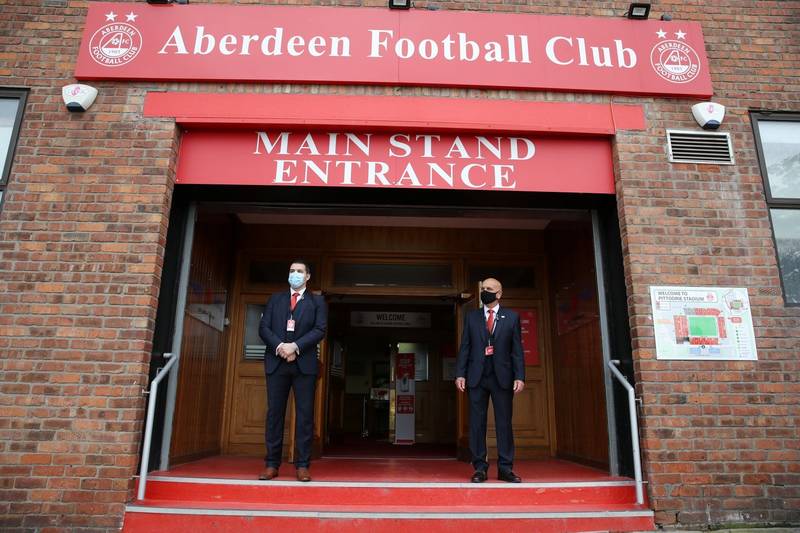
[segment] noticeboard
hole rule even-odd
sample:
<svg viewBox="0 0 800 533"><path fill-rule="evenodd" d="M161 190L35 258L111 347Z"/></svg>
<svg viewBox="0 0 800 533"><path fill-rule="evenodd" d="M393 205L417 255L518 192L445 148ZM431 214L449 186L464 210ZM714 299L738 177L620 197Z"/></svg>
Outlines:
<svg viewBox="0 0 800 533"><path fill-rule="evenodd" d="M746 288L702 287L650 286L657 359L700 360L757 360L757 356L750 304Z"/></svg>

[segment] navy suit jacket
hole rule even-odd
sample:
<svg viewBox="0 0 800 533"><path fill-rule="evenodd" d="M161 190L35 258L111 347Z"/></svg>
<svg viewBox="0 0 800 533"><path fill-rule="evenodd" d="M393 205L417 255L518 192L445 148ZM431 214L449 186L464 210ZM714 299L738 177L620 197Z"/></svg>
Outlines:
<svg viewBox="0 0 800 533"><path fill-rule="evenodd" d="M288 289L270 296L259 326L259 335L266 345L264 362L266 374L272 374L279 366L281 359L276 353L277 346L284 342L293 342L297 344L300 354L296 361L300 373L318 375L317 345L324 338L327 326L327 305L323 296L312 294L308 288L297 302L294 312L295 328L293 341L287 336L286 325L291 315L290 306L290 292Z"/></svg>
<svg viewBox="0 0 800 533"><path fill-rule="evenodd" d="M521 327L518 313L501 305L499 313L496 315L493 341L494 353L490 356L485 356L485 349L488 344L488 335L483 307L468 312L465 317L460 349L457 357L456 376L466 378L467 387L478 387L482 376L484 363L493 364L496 377L500 386L506 389L512 388L514 380L525 381L524 355L521 340Z"/></svg>

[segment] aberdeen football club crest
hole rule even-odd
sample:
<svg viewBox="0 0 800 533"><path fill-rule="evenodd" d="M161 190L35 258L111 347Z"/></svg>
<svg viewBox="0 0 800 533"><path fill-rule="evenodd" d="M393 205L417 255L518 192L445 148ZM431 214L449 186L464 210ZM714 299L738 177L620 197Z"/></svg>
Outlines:
<svg viewBox="0 0 800 533"><path fill-rule="evenodd" d="M700 71L700 59L694 49L685 42L686 33L680 30L674 33L676 40L666 39L667 33L660 29L656 34L662 40L655 45L651 52L651 64L656 73L662 78L673 83L687 83L693 81L698 75Z"/></svg>
<svg viewBox="0 0 800 533"><path fill-rule="evenodd" d="M134 23L138 15L131 12L126 15L126 22L116 21L118 15L112 11L105 15L107 23L94 33L89 44L90 54L95 61L103 66L114 67L125 65L134 60L141 50L142 42L142 36L138 29L130 23Z"/></svg>

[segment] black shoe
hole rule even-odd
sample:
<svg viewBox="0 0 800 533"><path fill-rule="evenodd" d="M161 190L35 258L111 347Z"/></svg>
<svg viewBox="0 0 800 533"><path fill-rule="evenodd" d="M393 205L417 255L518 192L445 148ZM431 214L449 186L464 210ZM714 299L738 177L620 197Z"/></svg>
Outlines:
<svg viewBox="0 0 800 533"><path fill-rule="evenodd" d="M512 483L521 483L521 478L515 474L510 470L506 471L498 471L498 480L504 481Z"/></svg>
<svg viewBox="0 0 800 533"><path fill-rule="evenodd" d="M473 483L481 483L487 480L487 475L486 471L482 470L476 470L472 476L470 480Z"/></svg>

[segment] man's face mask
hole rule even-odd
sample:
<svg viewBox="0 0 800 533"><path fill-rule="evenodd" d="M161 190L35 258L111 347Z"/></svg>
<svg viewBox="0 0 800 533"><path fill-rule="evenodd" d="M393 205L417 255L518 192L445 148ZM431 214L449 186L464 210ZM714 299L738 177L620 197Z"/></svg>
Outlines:
<svg viewBox="0 0 800 533"><path fill-rule="evenodd" d="M492 292L485 290L481 290L480 297L481 301L484 305L488 305L494 302L497 298L497 293Z"/></svg>
<svg viewBox="0 0 800 533"><path fill-rule="evenodd" d="M305 274L298 272L292 272L289 274L288 281L289 285L294 289L299 289L304 285L306 281Z"/></svg>

